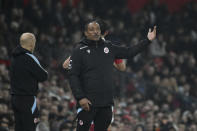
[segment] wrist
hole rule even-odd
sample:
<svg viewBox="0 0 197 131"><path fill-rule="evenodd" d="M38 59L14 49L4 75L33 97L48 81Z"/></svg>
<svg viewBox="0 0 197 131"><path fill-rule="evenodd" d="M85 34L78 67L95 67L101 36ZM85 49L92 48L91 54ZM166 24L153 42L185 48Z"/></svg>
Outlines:
<svg viewBox="0 0 197 131"><path fill-rule="evenodd" d="M153 40L149 40L147 37L145 40L146 41L148 41L146 42L150 44L152 41Z"/></svg>

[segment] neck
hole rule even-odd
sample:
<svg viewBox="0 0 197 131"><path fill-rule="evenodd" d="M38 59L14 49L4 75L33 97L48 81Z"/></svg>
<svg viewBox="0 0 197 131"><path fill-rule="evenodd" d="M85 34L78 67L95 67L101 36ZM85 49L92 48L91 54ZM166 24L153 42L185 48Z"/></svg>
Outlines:
<svg viewBox="0 0 197 131"><path fill-rule="evenodd" d="M100 40L101 39L95 40L91 39L87 37L84 38L87 39L87 40L96 42Z"/></svg>
<svg viewBox="0 0 197 131"><path fill-rule="evenodd" d="M20 46L23 48L31 52L32 53L33 53L33 49L30 47L24 46Z"/></svg>

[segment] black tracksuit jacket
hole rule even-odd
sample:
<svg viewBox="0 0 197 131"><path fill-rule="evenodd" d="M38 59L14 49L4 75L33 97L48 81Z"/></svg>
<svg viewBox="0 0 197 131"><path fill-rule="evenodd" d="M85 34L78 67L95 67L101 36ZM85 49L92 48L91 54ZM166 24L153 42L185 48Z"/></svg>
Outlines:
<svg viewBox="0 0 197 131"><path fill-rule="evenodd" d="M45 71L39 63L39 62L32 58L30 55L34 55L31 52L25 49L20 46L18 46L13 52L12 54L10 71L11 87L11 94L14 95L37 96L38 86L38 82L41 82L47 80L47 78L48 74L46 70Z"/></svg>
<svg viewBox="0 0 197 131"><path fill-rule="evenodd" d="M77 100L78 101L83 98L88 98L91 102L93 106L98 107L102 107L109 106L113 105L113 83L114 83L112 79L113 71L113 63L115 59L127 59L132 58L137 54L142 51L149 45L150 41L146 39L142 41L135 46L129 48L125 47L120 47L115 45L114 46L112 42L108 41L98 40L100 41L93 41L85 39L80 42L78 47L73 51L70 62L71 68L69 72L71 89L74 96Z"/></svg>

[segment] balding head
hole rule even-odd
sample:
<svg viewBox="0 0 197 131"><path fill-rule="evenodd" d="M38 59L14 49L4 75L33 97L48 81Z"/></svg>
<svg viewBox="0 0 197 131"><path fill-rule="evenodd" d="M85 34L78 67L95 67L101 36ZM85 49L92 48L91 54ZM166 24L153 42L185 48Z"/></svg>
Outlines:
<svg viewBox="0 0 197 131"><path fill-rule="evenodd" d="M35 34L29 33L23 33L20 38L20 43L21 47L22 47L32 52L34 51L36 39L34 35Z"/></svg>

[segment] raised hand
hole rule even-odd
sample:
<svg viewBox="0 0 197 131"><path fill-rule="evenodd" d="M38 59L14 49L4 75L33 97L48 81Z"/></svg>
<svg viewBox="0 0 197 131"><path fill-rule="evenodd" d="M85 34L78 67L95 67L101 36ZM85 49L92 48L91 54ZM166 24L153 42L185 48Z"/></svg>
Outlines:
<svg viewBox="0 0 197 131"><path fill-rule="evenodd" d="M151 31L150 27L149 30L147 37L150 41L154 40L156 37L156 26L154 26L154 28L152 32Z"/></svg>
<svg viewBox="0 0 197 131"><path fill-rule="evenodd" d="M64 69L68 69L70 62L70 55L64 62L62 66L63 66Z"/></svg>

